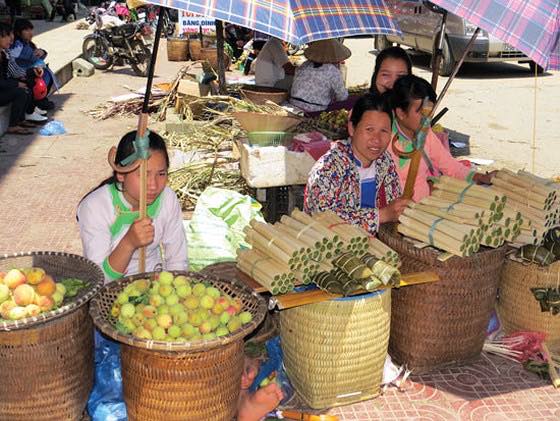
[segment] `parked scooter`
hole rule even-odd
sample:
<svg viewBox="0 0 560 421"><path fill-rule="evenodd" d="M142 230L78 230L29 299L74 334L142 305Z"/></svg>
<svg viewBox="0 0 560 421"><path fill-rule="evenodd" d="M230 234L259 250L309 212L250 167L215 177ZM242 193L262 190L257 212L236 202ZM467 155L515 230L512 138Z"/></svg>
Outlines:
<svg viewBox="0 0 560 421"><path fill-rule="evenodd" d="M84 40L82 48L84 59L93 64L96 69L105 70L109 68L120 61L128 63L136 74L146 78L151 57L150 41L152 32L151 26L147 24L138 22L132 23L125 23L121 25L108 28L103 27L102 13L98 8L95 18L95 28L92 34L87 35Z"/></svg>

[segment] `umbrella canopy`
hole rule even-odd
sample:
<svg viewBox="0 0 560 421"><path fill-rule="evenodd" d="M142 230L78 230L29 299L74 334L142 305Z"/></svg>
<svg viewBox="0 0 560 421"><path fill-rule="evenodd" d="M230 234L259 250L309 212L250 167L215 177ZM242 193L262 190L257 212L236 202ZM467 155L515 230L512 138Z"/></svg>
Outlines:
<svg viewBox="0 0 560 421"><path fill-rule="evenodd" d="M432 2L461 17L521 51L545 69L560 70L560 0L431 0Z"/></svg>
<svg viewBox="0 0 560 421"><path fill-rule="evenodd" d="M149 0L153 3L225 21L265 33L297 45L302 45L309 42L325 39L367 34L390 34L401 35L399 30L383 0L219 0Z"/></svg>

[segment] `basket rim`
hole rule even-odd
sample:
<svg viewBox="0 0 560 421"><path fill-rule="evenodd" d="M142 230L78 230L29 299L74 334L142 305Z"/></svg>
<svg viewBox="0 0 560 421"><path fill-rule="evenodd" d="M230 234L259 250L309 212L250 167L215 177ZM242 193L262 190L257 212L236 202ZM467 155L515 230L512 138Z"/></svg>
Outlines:
<svg viewBox="0 0 560 421"><path fill-rule="evenodd" d="M50 251L31 251L17 253L0 255L0 261L12 258L31 256L59 256L70 257L81 261L89 265L97 273L96 280L92 286L88 285L89 290L81 297L57 309L42 313L37 316L29 317L19 320L8 321L0 318L0 331L11 331L28 328L34 326L57 319L79 308L95 296L103 286L104 279L104 275L100 267L90 260L82 256L70 253Z"/></svg>
<svg viewBox="0 0 560 421"><path fill-rule="evenodd" d="M156 272L146 272L121 278L106 284L92 300L90 305L89 312L96 327L106 335L121 343L143 349L171 352L182 352L193 353L217 348L240 340L257 328L264 319L267 309L267 304L263 297L238 280L224 281L214 276L186 271L170 271L174 276L182 275L204 281L210 281L214 283L231 285L254 297L257 301L256 314L252 321L244 325L235 332L212 340L198 340L194 342L172 342L142 339L118 332L112 324L99 313L99 298L109 291L116 290L121 290L130 283L139 279L151 278Z"/></svg>

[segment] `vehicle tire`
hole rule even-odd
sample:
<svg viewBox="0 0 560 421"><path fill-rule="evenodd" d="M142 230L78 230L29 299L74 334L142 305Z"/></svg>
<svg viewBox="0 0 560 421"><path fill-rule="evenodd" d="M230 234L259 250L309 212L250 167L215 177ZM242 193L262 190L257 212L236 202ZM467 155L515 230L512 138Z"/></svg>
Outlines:
<svg viewBox="0 0 560 421"><path fill-rule="evenodd" d="M393 45L393 43L389 41L385 35L376 35L375 38L374 42L374 46L376 50L381 51Z"/></svg>
<svg viewBox="0 0 560 421"><path fill-rule="evenodd" d="M134 72L139 76L146 77L148 74L149 66L151 58L151 51L142 43L138 41L130 45L134 53L134 60L129 62L130 65Z"/></svg>
<svg viewBox="0 0 560 421"><path fill-rule="evenodd" d="M105 70L112 66L113 62L113 57L110 53L109 45L105 38L89 36L84 39L82 47L83 58L90 63L93 64L96 69L101 70Z"/></svg>
<svg viewBox="0 0 560 421"><path fill-rule="evenodd" d="M540 75L544 73L544 71L543 67L542 67L533 61L530 61L529 64L530 70L533 75L535 73L535 69L536 67L537 74Z"/></svg>
<svg viewBox="0 0 560 421"><path fill-rule="evenodd" d="M454 69L456 64L456 62L449 46L447 38L445 38L443 42L442 51L442 55L440 63L439 71L439 75L444 76L450 76ZM434 59L432 56L432 71L434 66Z"/></svg>

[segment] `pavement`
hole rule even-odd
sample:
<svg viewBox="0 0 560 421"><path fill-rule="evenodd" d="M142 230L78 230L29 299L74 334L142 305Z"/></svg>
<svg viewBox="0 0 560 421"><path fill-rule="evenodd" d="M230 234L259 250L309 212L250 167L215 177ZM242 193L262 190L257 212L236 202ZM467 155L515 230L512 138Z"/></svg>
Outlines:
<svg viewBox="0 0 560 421"><path fill-rule="evenodd" d="M86 112L111 97L129 92L128 87L136 89L144 85L145 79L135 76L127 66L103 72L97 71L91 78L73 78L52 98L58 107L49 117L63 122L68 133L60 136L3 136L0 141L0 254L37 250L52 250L81 254L82 250L75 215L76 207L82 197L111 173L105 159L108 149L117 143L124 133L135 128L137 117L113 118L101 121L92 119ZM518 364L497 357L484 355L475 363L465 366L436 371L426 375L412 377L403 392L391 389L378 399L330 410L342 420L484 420L488 421L533 420L551 421L560 420L560 393L546 382L527 372ZM64 68L66 60L71 60L81 52L81 40L86 32L76 30L74 24L48 26L36 39L38 45L47 48L51 64ZM367 82L373 65L366 46L353 56L348 67L352 84L360 78ZM163 41L156 71L156 81L172 80L182 63L167 62ZM520 86L532 83L522 76L507 79L501 90L514 89L517 96L528 95ZM463 77L455 88L458 98L475 97L475 93L465 87L469 79ZM558 139L558 118L553 116L551 130L552 139ZM560 79L557 73L544 78L542 84L552 85ZM549 108L556 111L560 101L550 100ZM527 156L527 144L522 144L524 154L518 153L522 161ZM463 105L453 97L457 107L472 107L472 101ZM448 119L449 126L460 124L462 120ZM510 129L508 136L513 139L520 134ZM460 129L468 132L472 124L465 123ZM370 40L356 40L354 46L364 44ZM559 90L557 86L550 96L555 99ZM480 79L480 85L491 85L486 79ZM480 147L477 138L473 148ZM499 101L491 96L490 103ZM494 76L490 82L497 83Z"/></svg>

